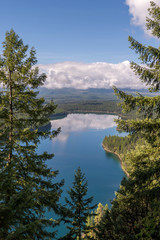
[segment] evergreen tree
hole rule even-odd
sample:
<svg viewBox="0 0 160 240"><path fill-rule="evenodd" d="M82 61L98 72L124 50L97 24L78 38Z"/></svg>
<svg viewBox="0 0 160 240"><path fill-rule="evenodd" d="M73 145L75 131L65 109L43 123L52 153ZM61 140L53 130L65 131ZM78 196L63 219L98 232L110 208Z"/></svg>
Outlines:
<svg viewBox="0 0 160 240"><path fill-rule="evenodd" d="M107 203L104 207L101 203L99 203L96 210L95 211L95 216L91 216L90 218L90 215L87 219L87 221L86 225L91 227L89 231L90 232L86 234L84 239L98 239L98 236L100 236L102 240L103 234L104 231L105 233L106 225L104 224L105 227L103 229L102 225L102 222L105 214L106 217L106 212L108 212L109 211ZM105 234L104 235L105 237Z"/></svg>
<svg viewBox="0 0 160 240"><path fill-rule="evenodd" d="M124 111L128 112L136 108L138 112L142 112L143 116L143 119L127 120L117 120L118 126L124 131L128 132L133 135L144 138L143 144L141 143L139 150L134 156L131 157L136 159L135 160L131 159L135 170L136 166L137 167L142 169L140 162L149 159L148 164L151 160L153 164L158 164L159 158L160 134L160 97L158 94L153 97L143 96L139 94L135 97L136 96L129 95L115 88L115 92L122 101L123 99L122 106ZM152 92L159 92L160 88L160 48L156 48L151 46L145 46L141 44L131 37L128 38L131 44L131 49L133 49L139 54L139 58L142 62L143 65L139 65L133 62L131 63L131 67L134 71L140 78L145 83L150 86L149 90ZM147 18L147 28L151 31L154 36L159 38L160 22L160 7L153 2L151 2L151 7L149 11L151 18Z"/></svg>
<svg viewBox="0 0 160 240"><path fill-rule="evenodd" d="M115 236L114 231L114 225L113 225L111 216L110 211L108 208L109 207L105 207L104 211L103 209L103 214L100 220L96 226L94 230L95 234L95 235L94 239L99 240L112 240L121 239L117 236Z"/></svg>
<svg viewBox="0 0 160 240"><path fill-rule="evenodd" d="M100 221L103 215L104 207L101 203L99 203L96 210L95 211L95 217L94 215L90 216L87 217L87 219L86 226L89 227L89 233L86 234L84 239L96 239L95 236L96 238L95 232L94 232L96 228L96 224L97 226ZM107 206L106 204L105 208Z"/></svg>
<svg viewBox="0 0 160 240"><path fill-rule="evenodd" d="M45 165L47 160L52 159L53 155L46 152L39 154L37 152L37 148L41 138L55 137L60 130L52 131L47 130L42 132L38 130L39 127L48 123L50 115L53 113L56 107L52 101L46 105L43 98L37 99L38 91L34 91L43 84L46 78L45 74L39 75L37 67L34 67L37 61L35 55L35 50L32 48L29 53L28 48L14 31L10 30L6 35L5 41L3 43L3 53L0 59L0 82L2 85L2 90L0 93L0 181L0 239L4 240L11 239L46 239L55 237L55 230L48 232L46 226L54 227L58 222L51 219L45 219L45 211L52 209L55 213L60 214L60 207L58 202L61 192L61 187L64 182L55 183L54 179L58 171L53 171Z"/></svg>
<svg viewBox="0 0 160 240"><path fill-rule="evenodd" d="M91 217L89 214L86 221L86 226L88 230L89 228L89 233L85 234L83 238L84 239L95 239L93 238L95 234L94 234L92 229L94 229L94 215L92 210L91 213Z"/></svg>
<svg viewBox="0 0 160 240"><path fill-rule="evenodd" d="M139 94L136 97L125 93L115 88L115 91L119 98L123 100L122 106L124 111L128 112L134 109L136 109L143 114L143 119L127 120L117 120L118 126L121 129L139 137L143 137L144 142L136 146L136 150L132 151L126 156L129 160L132 166L132 170L129 180L124 182L116 198L113 202L112 213L114 212L114 219L118 218L122 225L121 229L116 231L123 236L129 232L133 238L129 239L159 239L160 235L159 231L160 221L158 215L160 203L159 201L160 193L159 189L160 189L159 175L160 169L160 156L159 152L160 140L160 96L158 95L153 97L143 96ZM160 49L150 46L145 46L129 36L129 40L131 44L131 49L134 49L139 55L143 65L139 65L133 62L131 63L131 67L144 83L150 86L149 90L157 92L160 90ZM151 18L147 18L147 28L151 31L154 36L159 38L160 22L160 7L153 2L151 2L151 7L149 11Z"/></svg>
<svg viewBox="0 0 160 240"><path fill-rule="evenodd" d="M92 206L90 206L91 203L93 199L93 197L86 198L88 187L88 183L86 180L85 176L82 172L79 166L77 170L75 173L74 179L73 186L68 192L70 198L69 200L66 196L65 200L68 205L69 205L70 215L70 219L68 220L69 224L67 227L69 229L69 233L62 239L76 239L81 240L82 238L82 234L84 234L88 232L88 230L92 227L86 227L87 216L92 216L94 214L89 212L96 207L96 205Z"/></svg>
<svg viewBox="0 0 160 240"><path fill-rule="evenodd" d="M103 215L104 207L101 203L99 203L95 212L96 214L95 218L94 216L94 222L96 226L100 221ZM107 207L106 205L105 207Z"/></svg>
<svg viewBox="0 0 160 240"><path fill-rule="evenodd" d="M135 149L131 150L125 154L125 158L130 164L129 178L122 181L119 191L116 193L116 197L113 201L111 210L104 215L103 220L98 226L97 239L116 239L125 240L130 239L149 240L151 239L156 240L160 239L160 219L159 215L160 209L160 150L160 98L159 94L153 97L143 96L139 94L136 97L114 88L116 94L122 101L121 105L126 113L135 110L141 113L141 119L124 120L120 119L117 120L118 128L128 133L136 138L141 138L143 141L136 143ZM133 62L131 63L131 67L140 78L144 82L148 85L151 92L159 92L160 88L160 48L156 48L151 46L146 46L140 43L131 37L128 38L131 44L131 49L134 49L139 55L143 65L139 65ZM160 38L160 7L153 2L151 2L151 7L149 10L150 18L147 18L147 27L155 37Z"/></svg>

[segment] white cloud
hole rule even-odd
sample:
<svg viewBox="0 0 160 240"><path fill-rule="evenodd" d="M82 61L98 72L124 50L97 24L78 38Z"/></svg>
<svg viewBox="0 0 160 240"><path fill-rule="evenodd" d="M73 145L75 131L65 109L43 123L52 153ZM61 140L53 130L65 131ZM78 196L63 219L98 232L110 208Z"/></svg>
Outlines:
<svg viewBox="0 0 160 240"><path fill-rule="evenodd" d="M44 87L51 89L60 88L74 88L78 89L99 88L106 88L106 89L110 88L114 85L121 88L126 88L139 89L143 87L142 83L136 75L133 72L130 68L130 64L128 60L117 64L114 64L103 62L88 63L74 62L66 62L44 65L39 65L40 72L45 72L47 75L47 79L44 85Z"/></svg>
<svg viewBox="0 0 160 240"><path fill-rule="evenodd" d="M96 114L70 114L65 117L65 118L51 121L52 128L55 129L59 128L61 125L61 132L56 139L57 140L62 142L66 142L71 132L78 132L87 130L92 129L98 130L102 130L116 126L116 124L114 121L115 118L117 118L117 116L111 115L99 115L98 118Z"/></svg>
<svg viewBox="0 0 160 240"><path fill-rule="evenodd" d="M149 16L148 13L148 9L150 6L150 0L126 0L126 3L129 7L129 12L132 16L131 23L138 26L141 26L145 32L146 33L150 35L149 31L146 30L146 17ZM155 3L159 4L160 2L160 0L154 0Z"/></svg>

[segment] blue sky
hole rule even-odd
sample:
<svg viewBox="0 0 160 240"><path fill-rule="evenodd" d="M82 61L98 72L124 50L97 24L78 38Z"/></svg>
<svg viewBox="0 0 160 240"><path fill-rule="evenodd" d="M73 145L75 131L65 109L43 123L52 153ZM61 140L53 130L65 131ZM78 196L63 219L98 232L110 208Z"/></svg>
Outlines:
<svg viewBox="0 0 160 240"><path fill-rule="evenodd" d="M142 17L145 11L147 0L44 0L9 0L5 1L1 1L0 28L0 42L4 41L5 32L13 28L18 35L22 38L25 44L29 44L30 47L34 46L37 52L38 63L43 66L43 70L47 71L44 66L65 62L72 62L88 64L90 63L101 62L116 64L126 61L137 60L137 55L129 48L128 35L131 35L139 41L143 43L157 46L158 40L150 37L144 30L144 21ZM2 47L0 50L2 53Z"/></svg>

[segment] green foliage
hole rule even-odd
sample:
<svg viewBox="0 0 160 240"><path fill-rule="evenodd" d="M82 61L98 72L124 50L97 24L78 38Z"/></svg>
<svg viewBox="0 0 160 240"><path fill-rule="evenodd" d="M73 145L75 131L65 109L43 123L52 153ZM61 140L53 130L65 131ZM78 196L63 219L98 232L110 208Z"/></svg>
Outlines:
<svg viewBox="0 0 160 240"><path fill-rule="evenodd" d="M110 240L114 240L119 239L118 237L116 238L115 239L116 235L115 237L114 231L114 227L112 223L112 219L111 216L110 211L109 209L105 207L103 211L103 213L100 219L99 220L99 221L94 230L94 232L95 234L93 239Z"/></svg>
<svg viewBox="0 0 160 240"><path fill-rule="evenodd" d="M91 228L88 229L90 229L89 233L88 233L84 235L84 239L96 239L96 235L99 234L99 232L102 238L103 236L103 234L101 234L102 232L100 233L99 224L99 223L103 221L102 220L105 214L109 211L107 203L104 207L101 203L99 203L97 209L95 211L95 215L89 216L88 215L86 226Z"/></svg>
<svg viewBox="0 0 160 240"><path fill-rule="evenodd" d="M12 30L6 33L6 37L3 46L3 53L0 59L0 82L3 86L0 96L0 117L1 121L0 132L0 218L0 239L4 240L15 239L46 239L55 237L54 229L50 232L47 231L47 226L52 228L58 224L59 220L46 219L44 211L52 209L55 213L60 214L60 206L58 202L61 194L63 182L57 183L54 181L57 171L54 172L46 166L46 161L52 159L53 155L46 152L39 154L37 152L37 148L41 138L55 137L58 134L59 130L51 132L49 128L44 131L38 130L40 126L48 124L50 115L54 112L55 108L53 101L44 105L44 99L38 97L37 87L43 85L46 78L45 74L39 75L38 68L33 66L36 64L35 50L32 48L29 52L28 46L23 44L23 42L15 32Z"/></svg>
<svg viewBox="0 0 160 240"><path fill-rule="evenodd" d="M133 170L134 169L133 166L131 159L130 161L130 156L131 152L133 152L138 148L140 144L141 146L145 144L145 139L143 138L138 138L138 136L134 134L135 135L128 135L124 137L116 136L106 136L103 141L103 146L105 150L116 154L117 155L118 155L121 161L123 169L126 173L130 174Z"/></svg>
<svg viewBox="0 0 160 240"><path fill-rule="evenodd" d="M137 119L125 120L119 119L115 121L118 123L118 128L129 133L131 137L134 136L136 141L134 147L132 146L132 142L126 144L127 137L123 140L119 138L120 142L118 144L118 138L116 137L106 139L106 144L110 145L112 149L120 152L124 152L126 146L126 152L124 156L131 166L128 179L124 178L121 183L120 188L116 194L116 198L112 202L112 207L102 218L97 227L96 239L100 240L103 239L137 240L135 239L144 240L151 239L156 240L160 239L160 220L159 216L160 208L160 139L160 96L147 97L140 94L134 96L114 88L116 94L122 101L121 105L126 113L135 110L142 114L142 119ZM139 65L133 62L131 63L131 67L134 71L141 79L145 83L150 86L150 91L160 91L160 49L142 45L131 37L128 38L131 44L131 49L134 49L139 55L143 65ZM149 11L151 19L147 18L147 27L152 31L153 35L159 38L160 22L160 7L151 1L151 7ZM121 149L123 142L126 145Z"/></svg>
<svg viewBox="0 0 160 240"><path fill-rule="evenodd" d="M160 9L158 5L152 1L150 2L151 4L151 8L147 11L149 11L149 16L150 14L151 18L148 18L146 19L147 23L146 22L147 29L151 30L153 36L157 36L155 37L160 38L160 23L159 25L160 19Z"/></svg>
<svg viewBox="0 0 160 240"><path fill-rule="evenodd" d="M103 143L104 147L105 147L112 152L114 152L120 155L123 154L123 156L126 152L132 150L130 149L135 149L135 145L138 140L137 136L127 136L123 137L117 136L106 136L103 141Z"/></svg>
<svg viewBox="0 0 160 240"><path fill-rule="evenodd" d="M74 101L68 102L67 101L64 103L59 103L59 108L64 109L62 110L69 113L72 112L98 112L107 113L120 114L121 112L121 108L117 106L117 101L93 101L95 100L86 101L82 100L77 102L78 101L72 102Z"/></svg>
<svg viewBox="0 0 160 240"><path fill-rule="evenodd" d="M87 198L88 183L86 180L85 176L82 172L79 166L77 170L75 173L74 179L73 186L68 192L69 196L69 200L66 196L65 200L69 208L70 212L70 214L68 214L69 219L68 220L69 225L67 227L69 230L68 234L64 237L61 239L74 239L78 238L79 240L82 239L82 235L87 233L92 227L86 226L86 223L88 216L94 216L92 215L94 214L89 212L96 207L96 205L90 206L91 203L93 199L93 197L91 197Z"/></svg>
<svg viewBox="0 0 160 240"><path fill-rule="evenodd" d="M114 94L113 90L105 89L88 89L84 90L74 89L56 89L52 90L50 89L40 88L40 96L44 96L47 103L54 95L54 100L58 105L55 111L56 114L59 115L68 113L79 112L88 112L111 113L116 114L122 116L122 110L121 106L116 105L119 101ZM133 111L128 114L123 114L123 118L135 118L135 111ZM149 96L152 94L147 90L143 90L142 89L141 94L145 94L145 96ZM136 94L135 90L126 89L128 93L132 93L134 95Z"/></svg>

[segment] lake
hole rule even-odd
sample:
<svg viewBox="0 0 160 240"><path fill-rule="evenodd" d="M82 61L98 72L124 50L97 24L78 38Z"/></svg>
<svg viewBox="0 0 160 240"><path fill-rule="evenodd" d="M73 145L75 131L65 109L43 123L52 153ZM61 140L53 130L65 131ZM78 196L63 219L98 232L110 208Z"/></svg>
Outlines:
<svg viewBox="0 0 160 240"><path fill-rule="evenodd" d="M80 166L88 181L88 196L94 196L93 204L100 202L105 205L106 203L110 205L110 200L113 199L122 179L125 175L121 168L120 162L116 156L111 153L106 153L102 147L102 142L105 136L112 135L122 135L116 129L116 124L113 120L118 116L103 114L70 114L62 119L52 120L51 123L53 129L61 128L61 132L57 137L52 140L45 140L41 142L40 149L55 154L54 158L48 162L48 166L55 170L59 170L59 173L55 181L65 180L65 184L63 188L64 191L62 195L62 203L67 189L72 186L74 178L74 171ZM62 229L59 231L62 233Z"/></svg>

